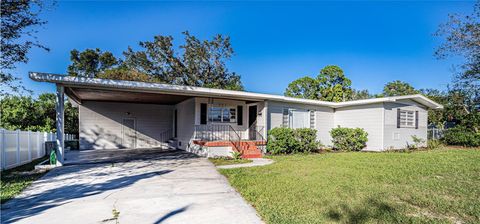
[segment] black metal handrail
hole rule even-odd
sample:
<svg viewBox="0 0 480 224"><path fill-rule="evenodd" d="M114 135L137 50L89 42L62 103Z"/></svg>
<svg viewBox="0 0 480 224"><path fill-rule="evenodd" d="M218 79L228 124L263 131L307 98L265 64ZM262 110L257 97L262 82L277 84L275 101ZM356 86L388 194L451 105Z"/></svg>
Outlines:
<svg viewBox="0 0 480 224"><path fill-rule="evenodd" d="M237 131L232 128L231 125L225 124L210 124L206 125L195 125L194 135L194 139L204 141L230 141L234 147L236 151L241 151L241 138Z"/></svg>
<svg viewBox="0 0 480 224"><path fill-rule="evenodd" d="M248 129L248 139L251 140L266 142L266 140L263 135L262 133L265 127L257 125L257 122L254 122Z"/></svg>

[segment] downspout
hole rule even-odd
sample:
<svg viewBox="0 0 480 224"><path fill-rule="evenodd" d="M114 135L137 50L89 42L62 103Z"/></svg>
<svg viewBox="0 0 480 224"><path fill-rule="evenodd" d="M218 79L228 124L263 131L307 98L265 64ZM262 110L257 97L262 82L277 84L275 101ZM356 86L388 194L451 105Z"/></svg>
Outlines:
<svg viewBox="0 0 480 224"><path fill-rule="evenodd" d="M268 131L270 128L270 116L268 106L268 101L264 101L264 110L265 116L263 116L264 118L265 129L264 130L264 136L267 141L268 137Z"/></svg>

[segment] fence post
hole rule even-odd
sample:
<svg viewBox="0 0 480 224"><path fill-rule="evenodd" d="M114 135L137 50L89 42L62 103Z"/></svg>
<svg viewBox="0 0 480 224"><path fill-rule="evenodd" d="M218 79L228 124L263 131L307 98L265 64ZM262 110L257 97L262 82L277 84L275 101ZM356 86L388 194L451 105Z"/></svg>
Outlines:
<svg viewBox="0 0 480 224"><path fill-rule="evenodd" d="M30 139L31 135L31 131L27 131L27 142L28 158L29 163L32 159L31 152L31 143Z"/></svg>
<svg viewBox="0 0 480 224"><path fill-rule="evenodd" d="M41 132L37 132L37 136L36 140L37 144L37 151L36 153L38 158L42 157L40 152L41 148L40 141L40 136Z"/></svg>
<svg viewBox="0 0 480 224"><path fill-rule="evenodd" d="M1 129L1 137L0 135L1 141L1 146L0 144L2 158L1 165L2 170L5 169L6 165L6 161L5 144L5 129Z"/></svg>
<svg viewBox="0 0 480 224"><path fill-rule="evenodd" d="M45 147L45 143L48 139L48 132L44 132L46 133L43 133L42 148L42 155L46 152Z"/></svg>
<svg viewBox="0 0 480 224"><path fill-rule="evenodd" d="M16 147L17 145L16 150L16 164L19 164L20 162L20 130L17 129L16 134L17 134L16 138L17 136Z"/></svg>

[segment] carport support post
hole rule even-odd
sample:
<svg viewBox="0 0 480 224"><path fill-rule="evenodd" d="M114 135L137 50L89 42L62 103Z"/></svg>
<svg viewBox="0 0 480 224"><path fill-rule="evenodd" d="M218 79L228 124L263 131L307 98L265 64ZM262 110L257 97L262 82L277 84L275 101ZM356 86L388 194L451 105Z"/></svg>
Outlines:
<svg viewBox="0 0 480 224"><path fill-rule="evenodd" d="M61 85L57 84L56 89L56 133L57 153L56 151L57 160L56 165L58 166L62 166L64 162L64 87Z"/></svg>

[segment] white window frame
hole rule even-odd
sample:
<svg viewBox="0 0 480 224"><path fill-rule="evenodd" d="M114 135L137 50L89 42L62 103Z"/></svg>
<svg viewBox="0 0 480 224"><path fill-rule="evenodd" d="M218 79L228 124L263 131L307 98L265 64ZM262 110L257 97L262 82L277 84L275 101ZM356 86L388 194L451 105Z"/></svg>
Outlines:
<svg viewBox="0 0 480 224"><path fill-rule="evenodd" d="M213 105L212 105L208 107L207 114L208 122L215 123L236 123L238 114L237 113L237 108L234 106ZM214 108L216 108L220 109L221 113L220 111L221 116L220 121L213 121L212 117L211 116L211 110ZM224 121L225 110L228 110L228 113L230 117L229 121ZM234 111L233 117L231 111Z"/></svg>
<svg viewBox="0 0 480 224"><path fill-rule="evenodd" d="M416 122L415 111L409 110L400 110L400 128L415 128Z"/></svg>

